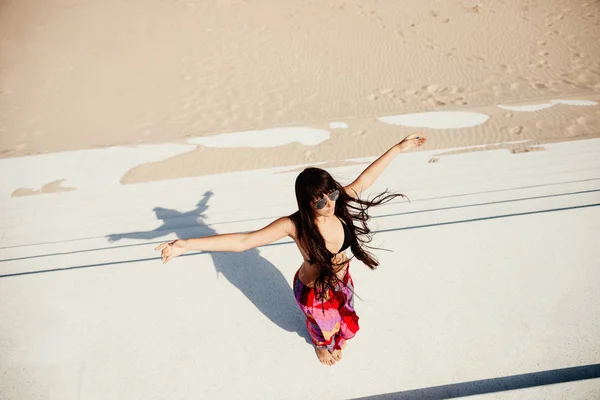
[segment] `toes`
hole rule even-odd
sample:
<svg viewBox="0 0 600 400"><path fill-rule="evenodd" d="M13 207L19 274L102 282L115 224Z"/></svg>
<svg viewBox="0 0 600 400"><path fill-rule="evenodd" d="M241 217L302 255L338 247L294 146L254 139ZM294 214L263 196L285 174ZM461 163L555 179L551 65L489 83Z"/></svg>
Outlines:
<svg viewBox="0 0 600 400"><path fill-rule="evenodd" d="M333 359L324 359L320 360L321 363L328 366L333 366L335 364L335 360Z"/></svg>
<svg viewBox="0 0 600 400"><path fill-rule="evenodd" d="M315 348L315 351L320 362L325 365L330 366L334 365L336 362L336 360L332 354L326 350L322 349L319 349Z"/></svg>

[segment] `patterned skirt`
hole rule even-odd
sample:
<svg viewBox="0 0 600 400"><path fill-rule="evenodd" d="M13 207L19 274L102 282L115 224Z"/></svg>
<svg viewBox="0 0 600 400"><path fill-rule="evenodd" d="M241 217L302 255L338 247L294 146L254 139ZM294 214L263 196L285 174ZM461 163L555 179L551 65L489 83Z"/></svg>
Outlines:
<svg viewBox="0 0 600 400"><path fill-rule="evenodd" d="M343 279L336 285L335 290L330 289L326 300L317 297L314 289L303 284L298 277L298 272L296 272L293 284L296 301L306 317L306 326L316 348L327 348L330 352L337 349L343 349L346 340L353 338L359 329L358 320L353 304L354 285L350 274L348 265Z"/></svg>

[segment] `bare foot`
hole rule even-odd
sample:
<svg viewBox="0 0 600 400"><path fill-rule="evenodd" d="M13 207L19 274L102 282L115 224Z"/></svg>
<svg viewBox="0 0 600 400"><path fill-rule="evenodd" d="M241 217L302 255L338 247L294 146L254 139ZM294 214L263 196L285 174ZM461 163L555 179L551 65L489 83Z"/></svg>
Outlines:
<svg viewBox="0 0 600 400"><path fill-rule="evenodd" d="M332 355L327 349L315 348L315 351L319 360L322 364L330 366L334 365L336 361Z"/></svg>
<svg viewBox="0 0 600 400"><path fill-rule="evenodd" d="M340 349L336 349L331 353L333 358L337 362L341 361L342 357L342 350Z"/></svg>

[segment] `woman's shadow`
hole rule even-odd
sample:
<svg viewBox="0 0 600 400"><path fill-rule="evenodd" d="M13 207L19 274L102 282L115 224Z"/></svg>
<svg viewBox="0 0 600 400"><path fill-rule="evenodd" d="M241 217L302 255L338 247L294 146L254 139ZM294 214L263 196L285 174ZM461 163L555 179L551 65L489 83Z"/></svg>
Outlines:
<svg viewBox="0 0 600 400"><path fill-rule="evenodd" d="M261 256L259 249L253 249L239 253L231 252L210 252L217 274L221 273L225 278L242 292L255 306L260 312L279 327L289 332L295 332L311 344L305 324L305 318L296 303L292 290L282 273L270 262ZM209 208L207 204L214 193L207 191L194 210L185 212L159 207L153 208L157 218L164 223L159 227L151 231L113 234L106 236L111 243L126 238L151 240L173 233L179 238L202 237L216 235L216 231L204 222L205 218L204 212Z"/></svg>

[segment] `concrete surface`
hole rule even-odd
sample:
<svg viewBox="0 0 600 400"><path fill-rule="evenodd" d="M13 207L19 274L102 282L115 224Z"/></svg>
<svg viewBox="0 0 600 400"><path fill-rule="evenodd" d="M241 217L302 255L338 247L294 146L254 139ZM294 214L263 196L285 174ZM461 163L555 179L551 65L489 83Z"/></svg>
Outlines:
<svg viewBox="0 0 600 400"><path fill-rule="evenodd" d="M242 253L192 253L163 266L153 248L167 239L256 229L295 210L293 183L297 172L282 168L123 186L118 183L119 171L129 169L131 154L113 149L93 150L95 163L86 162L85 151L74 158L68 154L0 160L0 398L7 400L52 399L252 399L445 398L473 395L472 399L599 399L600 393L600 139L544 145L545 151L513 154L506 150L473 152L439 157L438 163L427 163L437 153L428 151L403 154L386 170L372 191L388 188L407 194L412 202L398 202L373 209L372 227L378 231L374 243L391 251L376 251L382 266L374 273L358 262L352 262L361 330L349 343L342 362L330 368L320 365L306 339L303 317L294 302L289 284L302 259L290 239ZM71 163L73 191L22 197L9 197L31 177L46 174L37 186L54 179L45 166L59 164L61 159ZM365 167L360 165L329 169L343 183L348 183ZM160 158L161 146L145 152L152 159ZM165 145L165 158L178 149ZM102 167L111 171L110 178L102 178Z"/></svg>

